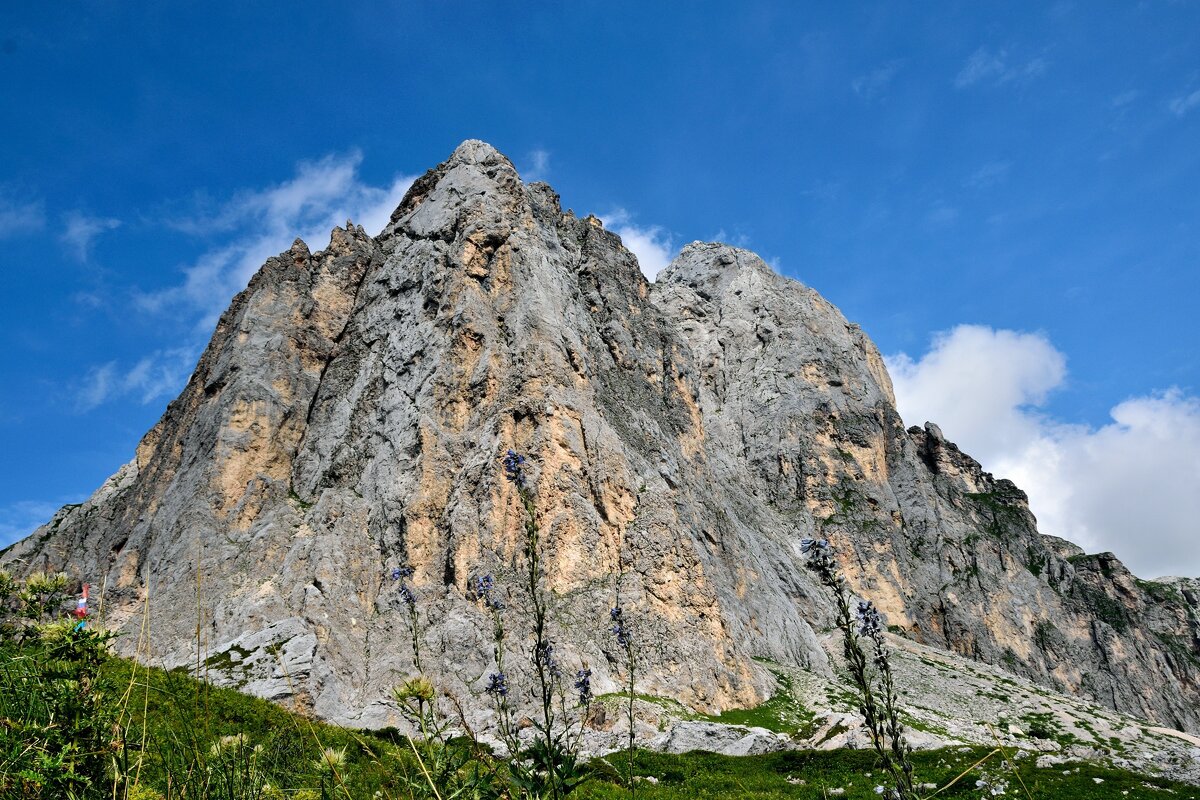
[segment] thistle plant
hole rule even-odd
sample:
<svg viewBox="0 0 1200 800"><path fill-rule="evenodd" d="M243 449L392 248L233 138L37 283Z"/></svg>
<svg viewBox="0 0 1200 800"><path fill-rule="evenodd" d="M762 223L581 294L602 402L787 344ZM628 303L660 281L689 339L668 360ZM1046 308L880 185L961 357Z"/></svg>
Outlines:
<svg viewBox="0 0 1200 800"><path fill-rule="evenodd" d="M894 785L885 791L896 800L914 800L918 797L912 775L911 749L905 738L900 718L888 649L884 640L882 618L870 600L859 601L853 611L851 593L833 555L833 550L828 540L807 538L801 540L801 552L807 556L806 565L834 595L837 608L837 625L843 635L844 652L852 678L860 695L860 709L873 745ZM863 648L862 639L870 642L871 658ZM867 665L873 664L874 676Z"/></svg>
<svg viewBox="0 0 1200 800"><path fill-rule="evenodd" d="M216 798L245 798L252 800L261 797L267 784L263 744L252 743L246 733L222 736L211 745L206 762L203 789L205 796Z"/></svg>

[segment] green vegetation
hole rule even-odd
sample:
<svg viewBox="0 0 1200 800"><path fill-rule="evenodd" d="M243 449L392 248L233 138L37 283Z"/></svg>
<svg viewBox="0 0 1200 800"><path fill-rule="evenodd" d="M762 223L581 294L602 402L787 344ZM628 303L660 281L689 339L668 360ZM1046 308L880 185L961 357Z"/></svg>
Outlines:
<svg viewBox="0 0 1200 800"><path fill-rule="evenodd" d="M1045 712L1041 713L1029 713L1020 718L1026 732L1031 738L1055 742L1064 747L1074 744L1081 743L1079 739L1074 735L1063 730L1057 718L1052 713Z"/></svg>
<svg viewBox="0 0 1200 800"><path fill-rule="evenodd" d="M1135 584L1158 603L1173 603L1181 605L1187 605L1179 589L1175 586L1157 581L1135 578Z"/></svg>
<svg viewBox="0 0 1200 800"><path fill-rule="evenodd" d="M1129 622L1126 610L1119 602L1108 595L1101 589L1082 584L1076 588L1076 596L1096 617L1110 625L1115 631L1122 632L1128 630Z"/></svg>
<svg viewBox="0 0 1200 800"><path fill-rule="evenodd" d="M1153 635L1166 647L1168 651L1177 657L1200 666L1200 653L1195 649L1195 645L1190 637L1157 631L1152 631Z"/></svg>
<svg viewBox="0 0 1200 800"><path fill-rule="evenodd" d="M328 798L408 800L407 779L416 767L403 736L394 731L359 732L326 725L259 699L196 681L186 674L146 668L123 659L107 657L98 673L97 694L124 720L123 763L129 779L116 796L124 800L159 800L184 796L181 787L189 788L187 797L317 800ZM790 751L759 756L731 757L697 752L677 756L639 751L634 762L639 796L648 800L681 800L685 798L774 798L825 799L830 789L845 789L844 798L874 799L885 774L873 750ZM1200 800L1200 788L1088 764L1070 764L1037 770L1029 756L1014 763L1034 800L1065 800L1172 797L1181 800ZM944 786L991 751L986 748L952 748L912 754L918 781ZM613 800L626 797L623 754L591 762L593 778L575 793L586 800ZM0 765L0 780L6 781L5 798L59 798L73 795L29 781L13 792L25 766L10 757ZM979 798L975 782L981 775L1009 776L1009 796L1025 796L995 757L937 796L941 798ZM1032 735L1069 741L1047 715L1031 715L1024 719ZM103 794L93 796L111 797L113 759L110 755ZM763 707L746 713L748 719L770 719L775 712ZM6 726L3 734L10 747L23 732ZM12 701L12 686L5 684L1 696ZM782 711L774 719L787 724Z"/></svg>
<svg viewBox="0 0 1200 800"><path fill-rule="evenodd" d="M756 756L731 757L696 752L678 756L639 751L635 774L658 781L644 784L638 793L648 800L682 800L686 798L793 798L819 800L832 796L861 800L878 800L875 787L885 780L875 753L861 750L798 751ZM1034 800L1098 800L1159 797L1192 800L1200 799L1200 788L1088 764L1071 764L1038 770L1028 758L1016 764L1020 776ZM915 769L921 780L942 787L990 753L987 748L957 748L913 754ZM979 798L981 793L975 782L985 775L996 778L1008 776L1008 797L1026 796L1012 775L987 765L972 771L952 787L938 794L938 798ZM579 793L584 798L623 798L623 789L600 778ZM831 792L843 788L844 794Z"/></svg>
<svg viewBox="0 0 1200 800"><path fill-rule="evenodd" d="M100 668L106 659L108 635L85 629L59 612L67 598L67 576L36 573L23 582L14 581L9 574L0 571L0 797L81 797L93 792L104 783L108 762L108 747L115 718L111 693L99 684ZM25 791L32 785L37 793Z"/></svg>
<svg viewBox="0 0 1200 800"><path fill-rule="evenodd" d="M315 503L305 501L295 492L294 488L289 490L289 500L293 502L301 511L306 511L312 507Z"/></svg>
<svg viewBox="0 0 1200 800"><path fill-rule="evenodd" d="M1064 639L1061 633L1049 620L1040 620L1035 624L1033 637L1035 642L1040 649L1044 651L1050 651Z"/></svg>
<svg viewBox="0 0 1200 800"><path fill-rule="evenodd" d="M1048 559L1045 553L1039 551L1031 546L1027 552L1026 568L1036 577L1041 575L1048 565Z"/></svg>
<svg viewBox="0 0 1200 800"><path fill-rule="evenodd" d="M718 715L702 717L707 720L720 723L764 728L776 732L800 738L809 738L816 732L816 716L810 711L795 697L791 678L784 672L771 670L777 681L777 691L771 698L761 705L751 709L736 709L728 710Z"/></svg>
<svg viewBox="0 0 1200 800"><path fill-rule="evenodd" d="M1020 527L1024 521L1024 517L1020 509L1007 503L1007 496L998 492L987 492L983 493L967 493L965 496L976 504L985 520L985 533L997 539L1004 538L1009 530Z"/></svg>

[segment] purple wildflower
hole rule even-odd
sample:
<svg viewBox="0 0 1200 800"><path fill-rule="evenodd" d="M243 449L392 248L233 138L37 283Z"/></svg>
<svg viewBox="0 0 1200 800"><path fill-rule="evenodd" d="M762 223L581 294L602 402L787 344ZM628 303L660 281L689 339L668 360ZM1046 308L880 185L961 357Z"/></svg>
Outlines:
<svg viewBox="0 0 1200 800"><path fill-rule="evenodd" d="M513 483L519 488L525 488L525 480L524 467L525 457L509 449L503 459L503 464L506 479Z"/></svg>
<svg viewBox="0 0 1200 800"><path fill-rule="evenodd" d="M623 609L619 606L614 606L610 612L610 618L613 624L611 630L616 637L619 644L626 647L630 642L630 634L626 623L623 616Z"/></svg>
<svg viewBox="0 0 1200 800"><path fill-rule="evenodd" d="M593 697L590 681L592 671L586 667L577 672L577 677L574 686L578 693L579 701L580 706L588 707L594 698Z"/></svg>
<svg viewBox="0 0 1200 800"><path fill-rule="evenodd" d="M506 606L502 599L496 595L496 586L492 576L488 574L475 578L470 585L470 590L474 598L482 602L486 609L496 611L502 611Z"/></svg>
<svg viewBox="0 0 1200 800"><path fill-rule="evenodd" d="M882 618L878 610L870 600L859 600L856 615L858 622L858 630L860 635L874 639L882 635Z"/></svg>
<svg viewBox="0 0 1200 800"><path fill-rule="evenodd" d="M545 666L546 670L552 677L557 678L561 676L561 669L555 654L555 648L553 644L549 642L543 642L537 649L536 656L539 662Z"/></svg>
<svg viewBox="0 0 1200 800"><path fill-rule="evenodd" d="M496 697L505 698L508 693L508 686L506 677L503 672L489 674L489 681L485 689L486 692Z"/></svg>
<svg viewBox="0 0 1200 800"><path fill-rule="evenodd" d="M807 557L806 566L817 574L822 581L828 585L840 585L842 579L837 573L837 565L833 555L833 549L827 539L815 539L806 537L800 540L800 552Z"/></svg>

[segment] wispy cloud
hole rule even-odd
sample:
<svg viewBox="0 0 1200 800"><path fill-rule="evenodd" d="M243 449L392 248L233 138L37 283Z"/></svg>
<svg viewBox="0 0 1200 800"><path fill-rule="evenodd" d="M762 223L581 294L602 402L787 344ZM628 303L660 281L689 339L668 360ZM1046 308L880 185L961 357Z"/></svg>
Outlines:
<svg viewBox="0 0 1200 800"><path fill-rule="evenodd" d="M1200 88L1187 94L1174 98L1169 104L1169 109L1176 115L1181 117L1200 106Z"/></svg>
<svg viewBox="0 0 1200 800"><path fill-rule="evenodd" d="M89 216L78 210L67 212L64 222L64 229L59 238L72 256L81 263L86 263L90 256L95 239L104 232L115 229L121 225L121 221L115 218L95 217Z"/></svg>
<svg viewBox="0 0 1200 800"><path fill-rule="evenodd" d="M1110 102L1110 106L1115 109L1124 107L1132 103L1140 96L1140 91L1131 89L1122 92L1113 97Z"/></svg>
<svg viewBox="0 0 1200 800"><path fill-rule="evenodd" d="M0 507L0 547L4 547L23 538L48 521L59 508L68 501L57 502L38 500L24 500L10 503Z"/></svg>
<svg viewBox="0 0 1200 800"><path fill-rule="evenodd" d="M521 171L522 179L527 182L544 181L549 177L550 165L550 154L547 150L538 148L530 152L527 157L527 166Z"/></svg>
<svg viewBox="0 0 1200 800"><path fill-rule="evenodd" d="M641 226L632 222L632 216L626 209L617 209L601 218L605 226L620 236L624 244L637 258L641 270L648 280L654 281L658 273L668 265L677 251L672 236L659 225Z"/></svg>
<svg viewBox="0 0 1200 800"><path fill-rule="evenodd" d="M882 94L891 84L903 65L903 60L893 60L869 72L854 79L851 85L854 92L865 99L870 100Z"/></svg>
<svg viewBox="0 0 1200 800"><path fill-rule="evenodd" d="M741 248L748 248L750 244L750 237L744 233L739 232L729 233L722 227L711 237L711 241L719 242L735 246Z"/></svg>
<svg viewBox="0 0 1200 800"><path fill-rule="evenodd" d="M1067 375L1066 358L1044 335L964 325L936 335L928 352L916 359L902 353L887 357L901 415L908 424L938 422L944 433L996 475L1012 479L1027 492L1041 532L1071 539L1091 550L1112 550L1143 577L1178 574L1200 575L1200 553L1195 546L1200 497L1200 399L1175 389L1131 398L1110 409L1111 422L1099 427L1065 423L1044 412L1048 396L1063 385Z"/></svg>
<svg viewBox="0 0 1200 800"><path fill-rule="evenodd" d="M199 211L190 216L176 217L167 223L177 230L209 240L213 245L185 269L182 285L138 296L139 306L152 313L169 308L193 308L205 314L200 326L209 326L235 293L241 290L267 259L289 248L296 237L303 238L314 252L327 244L331 229L349 220L362 225L372 236L380 232L412 182L413 176L399 175L385 186L373 186L361 180L357 172L363 156L357 151L299 163L292 178L275 186L241 191L209 213Z"/></svg>
<svg viewBox="0 0 1200 800"><path fill-rule="evenodd" d="M45 225L44 204L40 200L20 197L12 190L0 185L0 239L10 238L28 232L40 231Z"/></svg>
<svg viewBox="0 0 1200 800"><path fill-rule="evenodd" d="M1030 80L1044 74L1048 65L1044 58L1038 57L1014 60L1005 49L994 51L986 47L979 47L968 59L955 78L954 85L960 89L979 84L999 85Z"/></svg>
<svg viewBox="0 0 1200 800"><path fill-rule="evenodd" d="M110 400L131 397L144 405L162 397L175 395L183 388L199 356L199 347L177 347L157 350L139 360L132 367L122 367L115 360L90 369L76 390L75 407L77 412L87 412Z"/></svg>
<svg viewBox="0 0 1200 800"><path fill-rule="evenodd" d="M986 188L1003 182L1007 177L1012 165L1010 161L994 161L983 165L968 176L964 181L964 185L971 188Z"/></svg>

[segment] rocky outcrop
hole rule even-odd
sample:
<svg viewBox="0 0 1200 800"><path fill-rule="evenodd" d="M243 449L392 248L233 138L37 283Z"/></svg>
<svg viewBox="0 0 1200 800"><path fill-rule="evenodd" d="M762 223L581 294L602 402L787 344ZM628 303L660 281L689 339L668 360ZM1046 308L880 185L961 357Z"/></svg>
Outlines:
<svg viewBox="0 0 1200 800"><path fill-rule="evenodd" d="M853 584L913 638L1170 726L1200 731L1200 630L1194 586L1139 581L1109 555L1092 556L1038 533L1021 490L986 473L931 425L904 430L880 354L867 336L814 291L776 274L754 254L724 245L693 243L650 285L629 250L595 218L576 219L547 184L523 184L509 161L485 143L469 141L415 183L379 237L348 224L316 255L301 242L266 264L226 312L187 387L143 440L134 459L82 506L70 507L2 556L9 567L67 569L103 587L107 623L128 633L119 646L170 666L201 661L211 676L271 697L292 696L331 720L370 727L397 723L388 689L413 670L393 566L414 565L426 666L462 698L480 694L492 663L487 620L464 592L470 576L491 572L509 595L510 629L521 631L522 510L497 461L509 446L528 454L556 621L552 635L572 661L588 661L599 692L616 689L618 653L605 625L616 591L636 621L640 656L639 692L672 698L705 713L760 703L775 687L764 661L826 674L832 668L820 637L831 623L830 600L802 568L799 539L820 534L834 541Z"/></svg>

